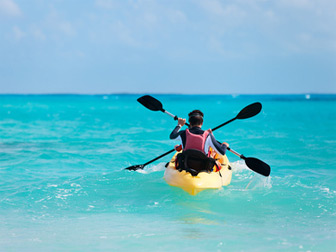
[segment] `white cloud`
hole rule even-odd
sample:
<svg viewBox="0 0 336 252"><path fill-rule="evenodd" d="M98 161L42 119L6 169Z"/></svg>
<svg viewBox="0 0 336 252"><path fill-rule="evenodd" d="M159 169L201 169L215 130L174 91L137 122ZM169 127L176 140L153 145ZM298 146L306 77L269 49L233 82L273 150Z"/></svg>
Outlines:
<svg viewBox="0 0 336 252"><path fill-rule="evenodd" d="M207 11L211 13L216 15L220 15L224 14L224 9L222 5L218 0L215 0L203 1L202 0L199 2L202 7Z"/></svg>
<svg viewBox="0 0 336 252"><path fill-rule="evenodd" d="M243 8L242 8L237 4L221 4L223 3L217 0L213 0L203 1L201 0L199 3L202 8L212 15L215 15L224 17L228 17L232 18L233 17L238 18L242 18L246 16L246 14Z"/></svg>
<svg viewBox="0 0 336 252"><path fill-rule="evenodd" d="M48 14L45 21L43 25L45 30L47 31L54 36L65 35L68 37L73 37L78 34L77 33L76 27L73 21L68 21L69 19L64 17L57 9L53 8Z"/></svg>
<svg viewBox="0 0 336 252"><path fill-rule="evenodd" d="M21 11L18 5L12 0L0 0L0 17L1 15L2 14L6 16L16 17L21 16Z"/></svg>
<svg viewBox="0 0 336 252"><path fill-rule="evenodd" d="M70 36L74 36L76 34L76 30L75 29L71 23L66 21L61 21L63 22L58 23L58 27L62 33L63 32L66 35Z"/></svg>
<svg viewBox="0 0 336 252"><path fill-rule="evenodd" d="M96 6L106 9L113 9L117 7L118 5L118 3L114 0L96 0L95 5L96 3Z"/></svg>
<svg viewBox="0 0 336 252"><path fill-rule="evenodd" d="M308 0L281 0L277 3L284 6L299 8L305 8L303 9L309 8L313 8L314 6L314 1Z"/></svg>
<svg viewBox="0 0 336 252"><path fill-rule="evenodd" d="M217 53L222 54L220 55L224 56L228 53L224 50L222 43L218 38L214 37L210 37L209 40L209 45L210 49Z"/></svg>
<svg viewBox="0 0 336 252"><path fill-rule="evenodd" d="M168 12L168 16L169 20L173 23L182 23L186 21L187 19L186 15L181 11L179 10L169 10Z"/></svg>
<svg viewBox="0 0 336 252"><path fill-rule="evenodd" d="M35 39L42 41L46 40L46 35L38 28L33 28L32 32L32 36L33 35Z"/></svg>
<svg viewBox="0 0 336 252"><path fill-rule="evenodd" d="M226 44L230 44L221 38L217 38L216 36L212 36L208 38L208 47L210 50L212 52L220 56L221 58L240 59L245 57L247 53L249 54L246 48L241 48L241 51L233 50Z"/></svg>
<svg viewBox="0 0 336 252"><path fill-rule="evenodd" d="M250 45L246 48L259 48L263 51L268 50L274 52L304 53L307 52L311 53L315 50L324 50L335 51L336 46L332 46L336 39L336 31L332 24L336 23L336 1L324 0L290 0L268 1L261 0L257 1L246 1L242 0L230 1L211 0L205 1L200 0L196 2L200 7L202 13L206 14L205 19L201 24L207 24L203 27L211 27L206 32L209 38L214 37L209 43L211 49L217 51L222 55L226 51L244 51L241 41ZM232 46L226 47L226 42L237 41L239 46ZM261 47L264 44L266 48Z"/></svg>
<svg viewBox="0 0 336 252"><path fill-rule="evenodd" d="M156 14L152 12L145 12L143 15L144 24L146 24L146 25L151 27L156 25L158 23L158 19Z"/></svg>
<svg viewBox="0 0 336 252"><path fill-rule="evenodd" d="M128 46L137 47L139 46L139 42L135 39L132 33L131 29L128 28L123 22L119 21L113 25L112 28L114 32L114 34L119 40L128 45Z"/></svg>
<svg viewBox="0 0 336 252"><path fill-rule="evenodd" d="M14 26L13 28L13 32L15 39L20 40L24 37L25 37L25 33L17 26Z"/></svg>

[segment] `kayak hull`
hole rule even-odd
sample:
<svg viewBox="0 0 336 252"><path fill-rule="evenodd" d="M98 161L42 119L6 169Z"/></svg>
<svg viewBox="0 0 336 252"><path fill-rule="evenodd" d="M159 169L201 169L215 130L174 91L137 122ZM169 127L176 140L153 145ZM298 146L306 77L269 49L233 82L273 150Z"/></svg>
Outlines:
<svg viewBox="0 0 336 252"><path fill-rule="evenodd" d="M172 186L178 187L182 189L192 195L195 195L202 191L206 189L218 189L222 187L230 184L232 176L232 171L227 157L217 154L216 159L219 159L222 169L218 172L213 172L209 173L205 172L201 172L196 176L192 176L189 172L176 170L175 165L175 159L178 152L177 152L170 161L168 166L164 174L164 178L167 183Z"/></svg>

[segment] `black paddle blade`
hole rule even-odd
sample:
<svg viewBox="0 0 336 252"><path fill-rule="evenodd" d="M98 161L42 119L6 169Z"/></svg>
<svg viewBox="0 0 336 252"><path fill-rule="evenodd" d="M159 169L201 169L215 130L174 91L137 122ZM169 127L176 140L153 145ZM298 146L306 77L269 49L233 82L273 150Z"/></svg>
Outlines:
<svg viewBox="0 0 336 252"><path fill-rule="evenodd" d="M144 165L133 165L135 166L131 166L124 169L129 170L135 171L139 169L143 169L144 167Z"/></svg>
<svg viewBox="0 0 336 252"><path fill-rule="evenodd" d="M249 158L245 158L245 162L248 167L255 172L267 177L268 176L270 175L270 170L271 172L270 166L264 162L256 158L248 157Z"/></svg>
<svg viewBox="0 0 336 252"><path fill-rule="evenodd" d="M246 119L252 117L256 115L261 111L262 107L261 103L257 102L252 104L251 104L242 109L239 113L236 118L239 119Z"/></svg>
<svg viewBox="0 0 336 252"><path fill-rule="evenodd" d="M153 111L163 111L163 108L162 103L153 97L148 95L146 95L137 99L137 101L147 108Z"/></svg>

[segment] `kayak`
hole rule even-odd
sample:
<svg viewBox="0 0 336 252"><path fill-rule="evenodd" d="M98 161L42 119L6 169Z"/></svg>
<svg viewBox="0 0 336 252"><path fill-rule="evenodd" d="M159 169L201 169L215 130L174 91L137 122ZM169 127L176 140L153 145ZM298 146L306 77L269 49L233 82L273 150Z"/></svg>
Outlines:
<svg viewBox="0 0 336 252"><path fill-rule="evenodd" d="M181 172L176 169L175 165L175 161L176 157L180 152L176 152L170 161L165 171L164 176L165 181L171 186L178 187L182 189L192 195L195 195L202 191L206 189L217 189L221 188L230 184L232 176L232 171L228 159L225 154L224 156L217 154L214 158L218 160L221 164L221 170L217 172L210 172L212 173L203 172L197 173L199 174L193 177L190 173L183 170Z"/></svg>

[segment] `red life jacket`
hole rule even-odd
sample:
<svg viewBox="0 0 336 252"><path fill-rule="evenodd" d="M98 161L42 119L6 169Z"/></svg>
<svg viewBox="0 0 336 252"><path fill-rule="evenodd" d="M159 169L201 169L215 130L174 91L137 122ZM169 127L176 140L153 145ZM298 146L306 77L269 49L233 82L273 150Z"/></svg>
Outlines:
<svg viewBox="0 0 336 252"><path fill-rule="evenodd" d="M209 134L209 131L204 131L204 133L202 135L194 134L189 131L189 129L186 129L186 142L184 148L184 150L191 149L195 149L201 151L206 154L209 154L204 150L205 144L205 142Z"/></svg>
<svg viewBox="0 0 336 252"><path fill-rule="evenodd" d="M204 153L209 157L210 155L210 151L208 154L204 149L206 140L209 134L209 131L204 131L204 133L202 135L194 134L189 131L189 129L186 129L186 142L183 151L190 149L193 149L198 150ZM218 163L216 159L215 166L216 168L212 171L218 171L221 169L221 165L219 164ZM176 157L175 163L175 167L178 167L177 159Z"/></svg>

